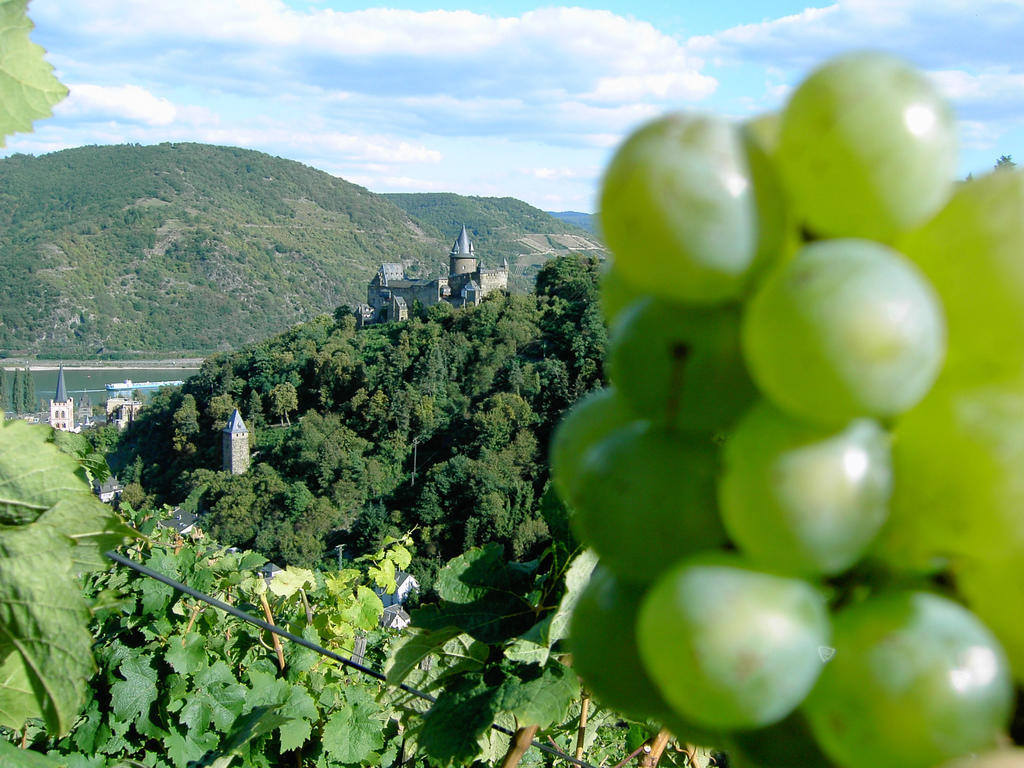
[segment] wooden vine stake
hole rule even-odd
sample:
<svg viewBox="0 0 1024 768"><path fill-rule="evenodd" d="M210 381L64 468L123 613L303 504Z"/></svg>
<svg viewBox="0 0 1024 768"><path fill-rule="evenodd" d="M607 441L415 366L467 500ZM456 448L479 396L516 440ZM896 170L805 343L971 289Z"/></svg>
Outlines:
<svg viewBox="0 0 1024 768"><path fill-rule="evenodd" d="M501 768L516 768L524 755L530 747L538 729L537 725L522 727L517 729L511 738L510 746L501 763Z"/></svg>
<svg viewBox="0 0 1024 768"><path fill-rule="evenodd" d="M273 647L276 652L280 669L283 671L285 667L285 660L282 647L279 636L275 633L271 633L272 637ZM271 624L275 624L270 606L265 593L261 593L260 597L262 606L267 622Z"/></svg>
<svg viewBox="0 0 1024 768"><path fill-rule="evenodd" d="M654 768L658 764L672 734L667 729L662 728L652 740L650 751L645 753L640 764L644 768Z"/></svg>
<svg viewBox="0 0 1024 768"><path fill-rule="evenodd" d="M590 699L589 691L583 690L581 700L581 709L575 752L575 757L578 761L583 759L586 729L588 718Z"/></svg>

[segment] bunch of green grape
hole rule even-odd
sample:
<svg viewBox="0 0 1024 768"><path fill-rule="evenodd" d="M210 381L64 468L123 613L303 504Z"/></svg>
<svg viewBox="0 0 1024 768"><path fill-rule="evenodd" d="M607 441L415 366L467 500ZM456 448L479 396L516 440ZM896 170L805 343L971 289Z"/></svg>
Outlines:
<svg viewBox="0 0 1024 768"><path fill-rule="evenodd" d="M571 511L574 533L600 560L574 614L570 633L574 665L595 696L628 715L661 721L681 739L725 749L737 766L839 766L843 768L930 768L1007 746L1017 683L1024 681L1024 175L1011 169L958 183L954 115L926 77L895 57L859 52L831 60L805 78L779 114L739 124L708 115L670 114L641 127L616 151L603 181L600 223L615 258L601 289L609 326L608 387L581 400L560 423L551 447L552 481ZM989 764L1024 766L1009 752Z"/></svg>

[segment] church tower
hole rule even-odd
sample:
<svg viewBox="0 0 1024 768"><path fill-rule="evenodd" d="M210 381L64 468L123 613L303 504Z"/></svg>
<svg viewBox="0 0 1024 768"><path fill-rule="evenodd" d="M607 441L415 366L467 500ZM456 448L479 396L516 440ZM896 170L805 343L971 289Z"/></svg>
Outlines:
<svg viewBox="0 0 1024 768"><path fill-rule="evenodd" d="M50 402L50 424L54 429L71 432L75 432L74 405L73 398L67 393L63 371L63 365L60 363L55 396Z"/></svg>
<svg viewBox="0 0 1024 768"><path fill-rule="evenodd" d="M461 231L450 252L450 267L449 272L451 277L459 275L475 273L477 269L477 264L472 243L469 238L465 224Z"/></svg>
<svg viewBox="0 0 1024 768"><path fill-rule="evenodd" d="M237 408L233 412L227 424L222 433L223 470L235 474L242 474L246 472L250 464L249 433Z"/></svg>

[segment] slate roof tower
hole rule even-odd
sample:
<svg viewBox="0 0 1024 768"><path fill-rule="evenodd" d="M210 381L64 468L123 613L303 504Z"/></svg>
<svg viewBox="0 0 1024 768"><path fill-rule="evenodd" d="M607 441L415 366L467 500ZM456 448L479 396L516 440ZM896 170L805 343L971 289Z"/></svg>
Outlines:
<svg viewBox="0 0 1024 768"><path fill-rule="evenodd" d="M477 264L472 243L464 223L462 229L450 252L450 265L449 276L475 273L477 269Z"/></svg>
<svg viewBox="0 0 1024 768"><path fill-rule="evenodd" d="M73 398L67 392L63 371L63 366L61 363L59 367L55 396L50 402L50 424L54 429L71 432L75 431L74 404Z"/></svg>
<svg viewBox="0 0 1024 768"><path fill-rule="evenodd" d="M237 407L229 419L228 423L222 432L222 442L223 470L235 474L244 474L250 466L249 432L244 423Z"/></svg>

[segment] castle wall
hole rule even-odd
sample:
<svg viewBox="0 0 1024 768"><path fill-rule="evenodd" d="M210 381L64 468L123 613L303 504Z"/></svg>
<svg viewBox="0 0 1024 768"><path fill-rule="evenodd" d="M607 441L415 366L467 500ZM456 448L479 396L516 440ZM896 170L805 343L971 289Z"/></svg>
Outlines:
<svg viewBox="0 0 1024 768"><path fill-rule="evenodd" d="M508 274L507 270L481 270L478 281L481 287L481 290L484 295L496 290L507 290L508 280Z"/></svg>

